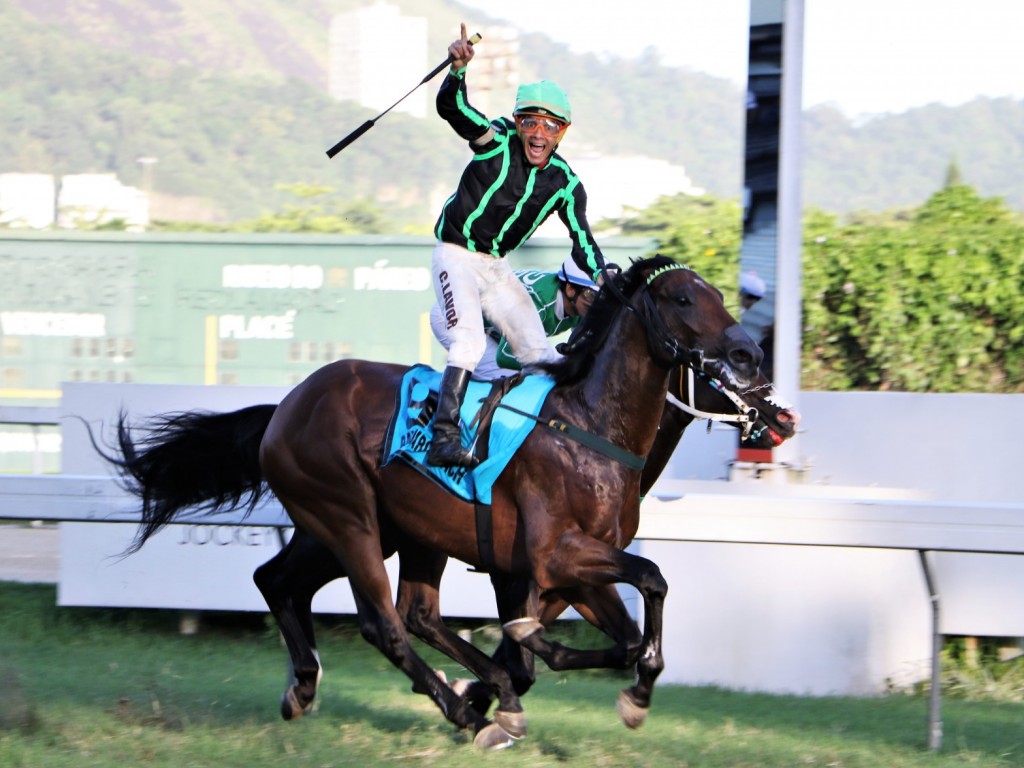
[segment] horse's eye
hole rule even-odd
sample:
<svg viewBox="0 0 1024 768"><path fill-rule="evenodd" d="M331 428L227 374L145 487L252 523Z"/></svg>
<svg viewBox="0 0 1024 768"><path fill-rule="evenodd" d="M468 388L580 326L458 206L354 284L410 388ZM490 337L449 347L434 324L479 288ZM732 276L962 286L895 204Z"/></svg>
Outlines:
<svg viewBox="0 0 1024 768"><path fill-rule="evenodd" d="M682 307L689 307L692 303L688 296L683 295L675 298L675 302Z"/></svg>

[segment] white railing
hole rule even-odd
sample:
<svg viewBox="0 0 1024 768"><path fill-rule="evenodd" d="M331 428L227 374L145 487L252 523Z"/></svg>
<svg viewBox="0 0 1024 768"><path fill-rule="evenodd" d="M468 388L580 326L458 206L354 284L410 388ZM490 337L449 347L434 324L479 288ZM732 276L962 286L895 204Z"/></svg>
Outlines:
<svg viewBox="0 0 1024 768"><path fill-rule="evenodd" d="M930 609L931 643L931 691L928 732L928 747L939 749L942 737L939 660L942 643L940 601L932 559L933 553L1024 554L1024 504L991 504L941 503L916 499L904 500L829 498L821 490L802 496L799 488L770 486L747 483L740 493L685 493L686 483L662 487L662 496L645 500L635 548L641 554L653 545L694 543L791 547L904 550L917 553L926 585ZM132 523L139 521L133 499L111 477L59 476L0 476L0 518L71 522ZM186 522L197 525L244 526L289 526L288 519L277 502L269 501L244 518L238 511ZM671 577L672 558L662 566L670 584L683 582Z"/></svg>
<svg viewBox="0 0 1024 768"><path fill-rule="evenodd" d="M908 634L930 629L924 655L930 662L929 747L939 748L942 736L939 665L943 626L948 614L940 600L940 586L951 581L935 569L949 558L979 555L987 565L1024 553L1024 503L946 502L911 497L891 499L883 489L782 485L753 481L734 483L666 480L643 504L640 528L631 550L658 562L670 585L665 644L701 633L695 655L715 644L710 632L733 638L752 633L751 642L770 656L778 674L816 694L813 681L800 682L810 637L845 646L817 666L851 666L850 677L870 678L878 669L854 657L878 655L877 645L885 645L885 626L871 634L899 613L915 614ZM138 523L136 500L109 477L82 474L50 475L0 475L0 519L42 520L75 523ZM988 575L985 588L973 590L971 603L991 601L999 631L988 632L988 620L958 619L958 629L946 633L980 634L1024 636L1024 612L993 593L992 584L1016 580ZM206 558L198 569L187 558L187 547L159 550L152 562L145 560L152 544L132 558L132 583L148 568L165 568L168 555L186 569L217 571L204 574L204 581L216 580L223 592L225 569L239 571L237 561ZM708 682L774 691L775 683L745 685L742 674L732 681L724 671L692 672L695 660L679 643L667 657L663 681L687 683ZM188 525L286 528L291 522L273 498L247 516L235 511L182 522ZM58 423L57 409L0 409L0 422L43 426ZM771 602L782 595L801 604L795 612L778 603L758 622L745 599L756 588ZM812 562L806 580L793 585L778 575L797 568L795 552L833 552ZM90 566L75 572L72 582L103 581L114 567L90 571ZM756 571L768 560L751 552L779 552L777 573ZM857 559L863 552L890 553L865 570ZM473 588L481 590L469 603L487 602L487 581L475 576ZM79 429L64 429L65 437L74 433L75 451L90 452ZM446 589L446 606L458 605L461 589ZM188 404L216 388L206 388L181 395ZM877 591L851 597L850 589L874 584ZM785 625L785 639L770 637L775 624ZM794 653L798 657L790 669L781 657ZM447 615L485 615L447 608ZM845 630L848 623L856 628L833 637L827 629ZM806 618L830 613L813 626ZM268 402L267 393L257 393L255 402ZM169 408L164 391L155 398ZM903 659L913 660L915 651L904 651ZM737 657L750 652L744 647L735 648ZM103 546L118 549L103 536ZM245 554L265 558L264 551ZM900 557L913 557L913 567ZM919 599L923 585L926 607Z"/></svg>

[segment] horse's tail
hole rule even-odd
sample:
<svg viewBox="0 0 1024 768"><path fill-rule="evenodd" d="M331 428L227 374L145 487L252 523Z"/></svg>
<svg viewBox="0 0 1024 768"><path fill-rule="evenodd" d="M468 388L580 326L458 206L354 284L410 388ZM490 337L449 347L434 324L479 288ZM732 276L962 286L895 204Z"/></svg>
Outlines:
<svg viewBox="0 0 1024 768"><path fill-rule="evenodd" d="M119 414L117 429L118 456L112 456L97 448L104 457L118 469L122 486L141 501L141 522L135 539L124 554L137 552L150 537L186 510L196 513L211 513L244 506L247 516L268 490L259 462L259 449L262 439L277 406L268 404L252 406L230 413L188 412L165 414L154 418L144 426L146 434L136 438L124 412Z"/></svg>

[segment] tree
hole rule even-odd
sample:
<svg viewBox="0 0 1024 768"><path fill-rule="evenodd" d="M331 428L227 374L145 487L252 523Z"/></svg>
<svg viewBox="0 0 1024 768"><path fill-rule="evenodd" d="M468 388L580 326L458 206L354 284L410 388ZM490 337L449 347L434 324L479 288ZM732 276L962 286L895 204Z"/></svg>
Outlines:
<svg viewBox="0 0 1024 768"><path fill-rule="evenodd" d="M932 196L909 220L896 219L872 226L838 224L836 217L814 210L805 219L803 306L803 383L806 388L835 390L860 389L929 392L1024 392L1024 298L1019 290L1024 281L1024 224L997 198L981 198L970 186L949 185Z"/></svg>

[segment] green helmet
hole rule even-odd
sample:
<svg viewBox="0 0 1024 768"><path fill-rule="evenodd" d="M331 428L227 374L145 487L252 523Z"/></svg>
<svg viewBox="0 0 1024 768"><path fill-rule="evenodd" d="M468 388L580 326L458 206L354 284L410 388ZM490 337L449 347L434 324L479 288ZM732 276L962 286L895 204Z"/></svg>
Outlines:
<svg viewBox="0 0 1024 768"><path fill-rule="evenodd" d="M571 124L571 108L568 96L562 88L553 82L545 80L540 82L520 85L517 91L516 101L513 114L517 115L535 110L542 110L566 122Z"/></svg>

